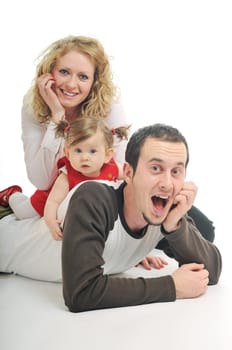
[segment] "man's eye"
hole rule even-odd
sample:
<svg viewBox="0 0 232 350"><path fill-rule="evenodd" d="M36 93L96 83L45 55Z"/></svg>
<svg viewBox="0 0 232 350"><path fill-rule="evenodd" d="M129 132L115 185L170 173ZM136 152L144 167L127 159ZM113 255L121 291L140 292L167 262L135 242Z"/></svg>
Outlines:
<svg viewBox="0 0 232 350"><path fill-rule="evenodd" d="M80 74L79 77L79 79L85 81L83 80L88 80L88 76L84 74Z"/></svg>
<svg viewBox="0 0 232 350"><path fill-rule="evenodd" d="M179 168L177 169L175 169L172 171L175 176L178 176L182 174L183 172L183 170Z"/></svg>
<svg viewBox="0 0 232 350"><path fill-rule="evenodd" d="M152 169L155 173L156 172L160 171L160 167L156 165L154 165L153 167L152 165Z"/></svg>

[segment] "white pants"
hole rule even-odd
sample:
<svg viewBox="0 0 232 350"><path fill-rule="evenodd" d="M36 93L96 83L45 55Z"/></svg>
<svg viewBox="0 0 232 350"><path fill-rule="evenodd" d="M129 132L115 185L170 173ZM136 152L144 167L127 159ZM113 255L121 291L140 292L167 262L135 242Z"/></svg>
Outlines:
<svg viewBox="0 0 232 350"><path fill-rule="evenodd" d="M11 214L0 219L0 272L11 273L17 274L34 279L46 281L58 282L62 282L61 255L61 251L62 241L58 241L54 240L43 218L36 216L26 219L18 220L14 214ZM57 213L59 219L63 222L71 196L79 184L71 190L60 206Z"/></svg>
<svg viewBox="0 0 232 350"><path fill-rule="evenodd" d="M46 281L58 282L62 282L61 253L62 241L58 241L54 240L43 218L37 216L22 220L18 220L14 214L12 214L0 219L0 272L13 273L34 279ZM70 198L75 190L81 184L79 184L70 191L65 199L59 207L57 214L63 224ZM112 187L112 182L108 182L102 180L98 182L110 183Z"/></svg>
<svg viewBox="0 0 232 350"><path fill-rule="evenodd" d="M27 277L40 280L56 282L61 282L62 278L61 269L61 241L57 241L53 239L43 219L38 217L22 220L17 220L14 214L12 214L5 217L0 220L0 270L1 272L18 274Z"/></svg>

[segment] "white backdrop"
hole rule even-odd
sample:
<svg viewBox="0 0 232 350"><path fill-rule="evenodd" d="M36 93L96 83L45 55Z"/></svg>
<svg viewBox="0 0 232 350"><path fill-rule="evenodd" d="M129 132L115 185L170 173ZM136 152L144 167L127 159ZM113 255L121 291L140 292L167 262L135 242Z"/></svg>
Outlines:
<svg viewBox="0 0 232 350"><path fill-rule="evenodd" d="M187 138L190 148L190 163L188 171L188 179L194 180L199 188L196 205L206 213L215 223L219 245L228 240L231 235L231 226L229 219L232 193L231 188L230 118L232 113L231 99L232 93L232 19L231 1L181 0L158 1L152 0L93 0L39 1L15 0L1 5L1 57L1 82L0 86L1 106L1 127L0 148L1 152L0 189L15 184L21 185L25 193L30 195L34 189L27 179L23 157L20 122L22 98L29 87L35 71L35 59L43 49L53 41L70 34L94 36L100 40L110 56L115 80L120 89L128 117L133 122L133 129L154 122L165 122L179 128Z"/></svg>

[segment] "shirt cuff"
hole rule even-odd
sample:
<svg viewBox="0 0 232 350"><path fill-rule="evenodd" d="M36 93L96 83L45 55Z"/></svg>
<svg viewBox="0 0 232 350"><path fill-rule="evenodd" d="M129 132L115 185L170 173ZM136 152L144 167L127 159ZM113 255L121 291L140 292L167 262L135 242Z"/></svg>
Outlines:
<svg viewBox="0 0 232 350"><path fill-rule="evenodd" d="M59 137L56 137L55 133L57 125L54 122L50 121L47 127L47 129L44 136L43 141L41 145L42 147L47 149L50 151L55 154L58 153L59 150L61 145L62 145L63 138Z"/></svg>

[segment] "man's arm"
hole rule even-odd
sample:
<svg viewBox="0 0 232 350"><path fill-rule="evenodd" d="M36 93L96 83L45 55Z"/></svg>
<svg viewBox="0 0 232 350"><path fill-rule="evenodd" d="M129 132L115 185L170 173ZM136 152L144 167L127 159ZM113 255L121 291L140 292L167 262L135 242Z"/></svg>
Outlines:
<svg viewBox="0 0 232 350"><path fill-rule="evenodd" d="M197 229L190 217L184 216L180 222L180 227L176 231L172 232L166 232L162 226L162 232L168 241L174 257L179 263L181 265L185 264L192 263L204 264L205 269L209 271L209 284L216 284L220 276L222 267L222 260L221 255L217 247L212 243L204 239Z"/></svg>
<svg viewBox="0 0 232 350"><path fill-rule="evenodd" d="M200 237L194 226L183 219L178 230L167 235L175 256L182 266L172 275L163 276L158 278L120 278L104 275L102 266L104 265L103 254L105 243L109 233L113 229L118 216L117 198L114 189L105 185L91 181L82 184L72 196L65 219L63 233L62 257L63 291L65 302L71 312L77 312L98 309L128 306L158 302L164 302L173 301L177 298L193 298L202 294L206 291L209 280L208 276L210 273L210 283L216 283L219 277L221 268L221 261L220 254L216 248ZM185 229L189 230L185 237ZM191 235L197 237L191 239Z"/></svg>
<svg viewBox="0 0 232 350"><path fill-rule="evenodd" d="M65 302L71 312L77 312L96 309L119 307L143 304L147 303L158 302L174 301L176 298L174 279L170 276L166 276L157 278L118 278L103 274L103 267L104 261L102 256L108 234L113 229L115 222L118 218L117 200L114 189L105 185L90 181L81 185L76 191L71 198L65 219L63 231L62 260L63 286L63 291Z"/></svg>
<svg viewBox="0 0 232 350"><path fill-rule="evenodd" d="M173 209L168 214L161 227L164 235L167 239L175 259L180 263L180 265L192 263L204 264L204 268L209 272L209 284L217 284L221 272L222 264L221 256L219 251L214 245L203 238L191 219L186 214L192 206L197 193L197 186L192 182L185 182L180 192L176 195L174 203L175 205Z"/></svg>

